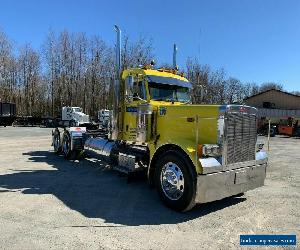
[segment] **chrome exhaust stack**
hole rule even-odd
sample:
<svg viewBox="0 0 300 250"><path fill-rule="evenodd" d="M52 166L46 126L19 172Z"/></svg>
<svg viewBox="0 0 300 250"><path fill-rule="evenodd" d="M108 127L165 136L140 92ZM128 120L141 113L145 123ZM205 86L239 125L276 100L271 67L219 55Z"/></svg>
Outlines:
<svg viewBox="0 0 300 250"><path fill-rule="evenodd" d="M178 67L177 64L177 46L178 45L174 44L173 51L173 69L176 69L176 71Z"/></svg>
<svg viewBox="0 0 300 250"><path fill-rule="evenodd" d="M121 73L121 32L120 28L116 25L115 26L115 30L117 33L116 50L116 54L115 77L113 87L114 87L113 92L113 96L112 111L110 129L109 138L112 140L116 140L118 139L120 119L119 109L120 101L120 93Z"/></svg>

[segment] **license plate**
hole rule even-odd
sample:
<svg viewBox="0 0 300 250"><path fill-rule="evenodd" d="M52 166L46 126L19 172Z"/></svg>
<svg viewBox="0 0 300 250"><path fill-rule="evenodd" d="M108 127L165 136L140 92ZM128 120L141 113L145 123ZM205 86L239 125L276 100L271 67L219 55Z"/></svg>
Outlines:
<svg viewBox="0 0 300 250"><path fill-rule="evenodd" d="M245 171L239 171L241 172L236 172L235 175L235 182L233 183L237 184L241 184L246 183L248 179L247 176L247 172Z"/></svg>

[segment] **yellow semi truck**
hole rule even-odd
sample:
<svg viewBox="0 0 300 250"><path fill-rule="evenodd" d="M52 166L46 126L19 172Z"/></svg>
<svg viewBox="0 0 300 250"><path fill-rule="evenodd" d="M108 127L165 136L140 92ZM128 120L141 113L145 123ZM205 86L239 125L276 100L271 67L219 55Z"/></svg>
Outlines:
<svg viewBox="0 0 300 250"><path fill-rule="evenodd" d="M54 152L64 154L65 158L80 154L84 150L89 155L98 156L102 159L109 160L114 168L125 173L145 172L151 184L155 185L162 200L169 207L178 211L186 211L190 209L197 203L210 202L243 193L249 190L263 186L266 174L267 160L267 154L262 149L262 144L257 144L256 121L256 108L240 105L191 105L191 94L192 85L183 75L178 73L175 60L173 69L155 69L150 65L125 70L121 72L121 30L116 25L117 38L116 78L112 92L112 109L109 126L108 138L100 137L79 127L72 127L60 132L57 128L52 132Z"/></svg>

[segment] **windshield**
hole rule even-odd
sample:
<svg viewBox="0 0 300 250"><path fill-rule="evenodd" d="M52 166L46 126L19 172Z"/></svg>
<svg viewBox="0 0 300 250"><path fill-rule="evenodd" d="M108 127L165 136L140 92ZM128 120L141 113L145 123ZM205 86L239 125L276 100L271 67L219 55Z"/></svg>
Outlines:
<svg viewBox="0 0 300 250"><path fill-rule="evenodd" d="M188 102L190 101L190 97L189 88L174 85L160 84L152 82L149 82L148 85L150 95L152 100L163 101L173 101L184 102Z"/></svg>
<svg viewBox="0 0 300 250"><path fill-rule="evenodd" d="M73 108L73 111L76 112L82 112L82 109L80 108Z"/></svg>

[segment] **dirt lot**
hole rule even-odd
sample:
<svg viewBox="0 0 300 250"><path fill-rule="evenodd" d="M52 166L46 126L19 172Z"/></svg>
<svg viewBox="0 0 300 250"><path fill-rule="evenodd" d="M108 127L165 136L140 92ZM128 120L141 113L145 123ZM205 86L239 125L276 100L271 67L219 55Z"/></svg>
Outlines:
<svg viewBox="0 0 300 250"><path fill-rule="evenodd" d="M270 162L265 186L247 193L242 198L231 198L198 206L190 212L182 214L169 210L162 205L155 190L150 189L146 181L138 181L127 183L127 179L116 172L107 169L91 160L84 160L80 162L69 162L53 154L50 144L51 129L39 128L26 128L0 127L0 247L6 249L47 249L51 247L57 249L82 248L102 249L197 249L234 249L239 248L239 234L296 234L299 241L300 232L300 139L277 137L271 139ZM266 140L263 136L260 140Z"/></svg>

